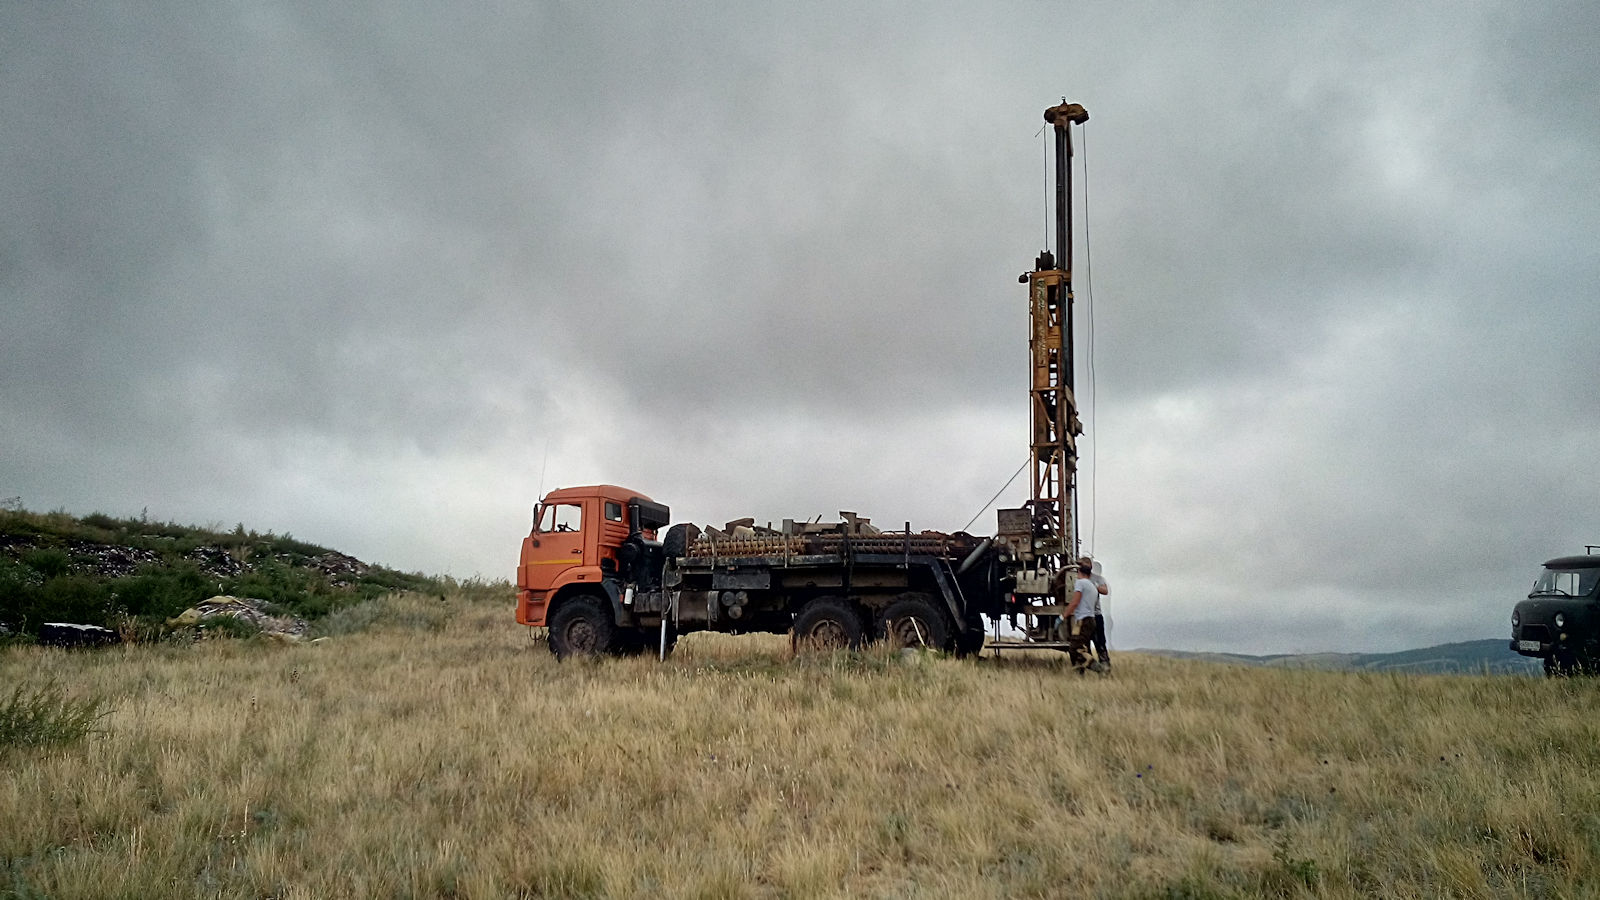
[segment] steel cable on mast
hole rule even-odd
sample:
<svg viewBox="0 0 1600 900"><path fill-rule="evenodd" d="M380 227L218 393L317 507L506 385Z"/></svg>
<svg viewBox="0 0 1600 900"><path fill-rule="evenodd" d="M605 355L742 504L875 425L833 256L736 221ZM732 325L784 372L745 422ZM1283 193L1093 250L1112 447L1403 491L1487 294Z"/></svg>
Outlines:
<svg viewBox="0 0 1600 900"><path fill-rule="evenodd" d="M1095 373L1094 310L1092 282L1092 251L1090 237L1090 203L1087 150L1087 122L1081 126L1083 189L1084 198L1083 213L1085 272L1085 282L1088 326L1086 340L1089 395L1089 429L1092 476L1090 480L1090 533L1088 554L1093 556L1097 521L1097 428L1096 423L1097 401L1097 381Z"/></svg>
<svg viewBox="0 0 1600 900"><path fill-rule="evenodd" d="M1023 464L1018 469L1007 481L966 524L960 531L966 531L980 517L984 514L1014 481L1028 465L1029 460L1025 460Z"/></svg>
<svg viewBox="0 0 1600 900"><path fill-rule="evenodd" d="M1050 246L1050 230L1051 206L1049 176L1051 163L1050 156L1050 139L1046 134L1049 126L1042 126L1035 136L1042 138L1044 177L1042 181L1043 220L1044 224L1041 246L1046 247Z"/></svg>

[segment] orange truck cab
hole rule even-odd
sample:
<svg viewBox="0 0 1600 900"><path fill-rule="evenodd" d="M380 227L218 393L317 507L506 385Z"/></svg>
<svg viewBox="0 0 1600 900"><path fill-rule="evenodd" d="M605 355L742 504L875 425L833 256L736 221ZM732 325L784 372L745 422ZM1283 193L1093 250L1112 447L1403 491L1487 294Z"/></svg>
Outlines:
<svg viewBox="0 0 1600 900"><path fill-rule="evenodd" d="M637 492L614 485L594 485L558 489L548 493L536 507L532 532L523 539L517 577L516 622L529 626L544 626L564 601L575 597L609 606L620 616L624 616L624 599L618 573L618 554L628 540L655 542L657 529L667 526L670 509Z"/></svg>

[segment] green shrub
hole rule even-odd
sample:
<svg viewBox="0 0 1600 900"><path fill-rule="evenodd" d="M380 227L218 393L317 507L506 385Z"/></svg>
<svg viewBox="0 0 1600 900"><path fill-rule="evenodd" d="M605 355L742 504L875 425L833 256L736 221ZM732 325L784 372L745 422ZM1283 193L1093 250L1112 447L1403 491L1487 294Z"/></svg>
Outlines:
<svg viewBox="0 0 1600 900"><path fill-rule="evenodd" d="M73 743L96 731L96 724L110 712L103 699L96 697L73 699L66 696L54 683L39 687L17 686L8 700L0 701L0 751L17 747L32 747Z"/></svg>
<svg viewBox="0 0 1600 900"><path fill-rule="evenodd" d="M276 560L260 563L256 569L224 582L226 592L233 595L269 601L277 606L299 615L306 615L305 607L313 594L327 589L319 573L290 567Z"/></svg>
<svg viewBox="0 0 1600 900"><path fill-rule="evenodd" d="M35 626L43 621L62 621L107 626L112 616L112 605L109 587L103 580L86 576L73 576L69 575L48 580L33 592L32 608L27 618L28 624Z"/></svg>
<svg viewBox="0 0 1600 900"><path fill-rule="evenodd" d="M442 586L439 580L415 573L405 573L377 566L373 566L357 580L356 590L363 598L372 598L399 591L429 592L442 590Z"/></svg>
<svg viewBox="0 0 1600 900"><path fill-rule="evenodd" d="M80 520L83 525L93 528L114 532L124 530L125 526L123 521L102 513L96 512L85 516Z"/></svg>
<svg viewBox="0 0 1600 900"><path fill-rule="evenodd" d="M266 549L272 553L283 553L301 557L315 557L331 552L328 548L295 539L289 532L279 535L269 532L263 538Z"/></svg>
<svg viewBox="0 0 1600 900"><path fill-rule="evenodd" d="M70 567L71 559L66 552L58 548L38 548L30 550L23 555L23 563L47 578L53 578L66 575Z"/></svg>
<svg viewBox="0 0 1600 900"><path fill-rule="evenodd" d="M153 568L136 575L118 581L116 585L116 599L129 615L159 618L169 618L217 593L216 586L191 565L172 568Z"/></svg>
<svg viewBox="0 0 1600 900"><path fill-rule="evenodd" d="M0 622L15 630L24 628L29 621L29 612L32 608L32 586L22 577L12 572L0 569Z"/></svg>

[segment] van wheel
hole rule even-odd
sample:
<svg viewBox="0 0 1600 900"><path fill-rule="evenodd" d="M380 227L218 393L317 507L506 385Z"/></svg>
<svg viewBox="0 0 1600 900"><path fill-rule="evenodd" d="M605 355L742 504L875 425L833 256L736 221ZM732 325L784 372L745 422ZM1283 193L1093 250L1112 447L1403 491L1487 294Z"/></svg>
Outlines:
<svg viewBox="0 0 1600 900"><path fill-rule="evenodd" d="M941 650L950 649L949 627L946 616L938 609L926 594L904 594L889 605L884 614L886 640L892 649L915 648Z"/></svg>
<svg viewBox="0 0 1600 900"><path fill-rule="evenodd" d="M549 647L556 657L563 660L573 657L596 657L611 649L615 630L609 610L603 610L599 598L590 595L568 598L551 617L549 625Z"/></svg>
<svg viewBox="0 0 1600 900"><path fill-rule="evenodd" d="M791 631L791 647L795 654L824 653L841 650L853 650L859 648L862 638L862 622L859 614L842 600L832 597L822 597L807 603L796 618Z"/></svg>
<svg viewBox="0 0 1600 900"><path fill-rule="evenodd" d="M1579 670L1578 661L1573 655L1554 650L1549 656L1545 657L1543 667L1546 677L1564 677L1578 674Z"/></svg>

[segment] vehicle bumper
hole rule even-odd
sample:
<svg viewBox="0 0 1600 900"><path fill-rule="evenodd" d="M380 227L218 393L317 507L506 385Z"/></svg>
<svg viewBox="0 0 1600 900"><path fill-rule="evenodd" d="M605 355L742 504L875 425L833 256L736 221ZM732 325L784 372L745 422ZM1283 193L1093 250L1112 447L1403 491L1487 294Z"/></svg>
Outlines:
<svg viewBox="0 0 1600 900"><path fill-rule="evenodd" d="M548 602L548 592L540 591L522 590L517 593L516 621L520 624L532 627L542 627L546 624L545 619Z"/></svg>
<svg viewBox="0 0 1600 900"><path fill-rule="evenodd" d="M1535 640L1520 640L1514 637L1509 643L1509 649L1521 655L1540 658L1547 657L1559 645L1554 642L1546 642Z"/></svg>

